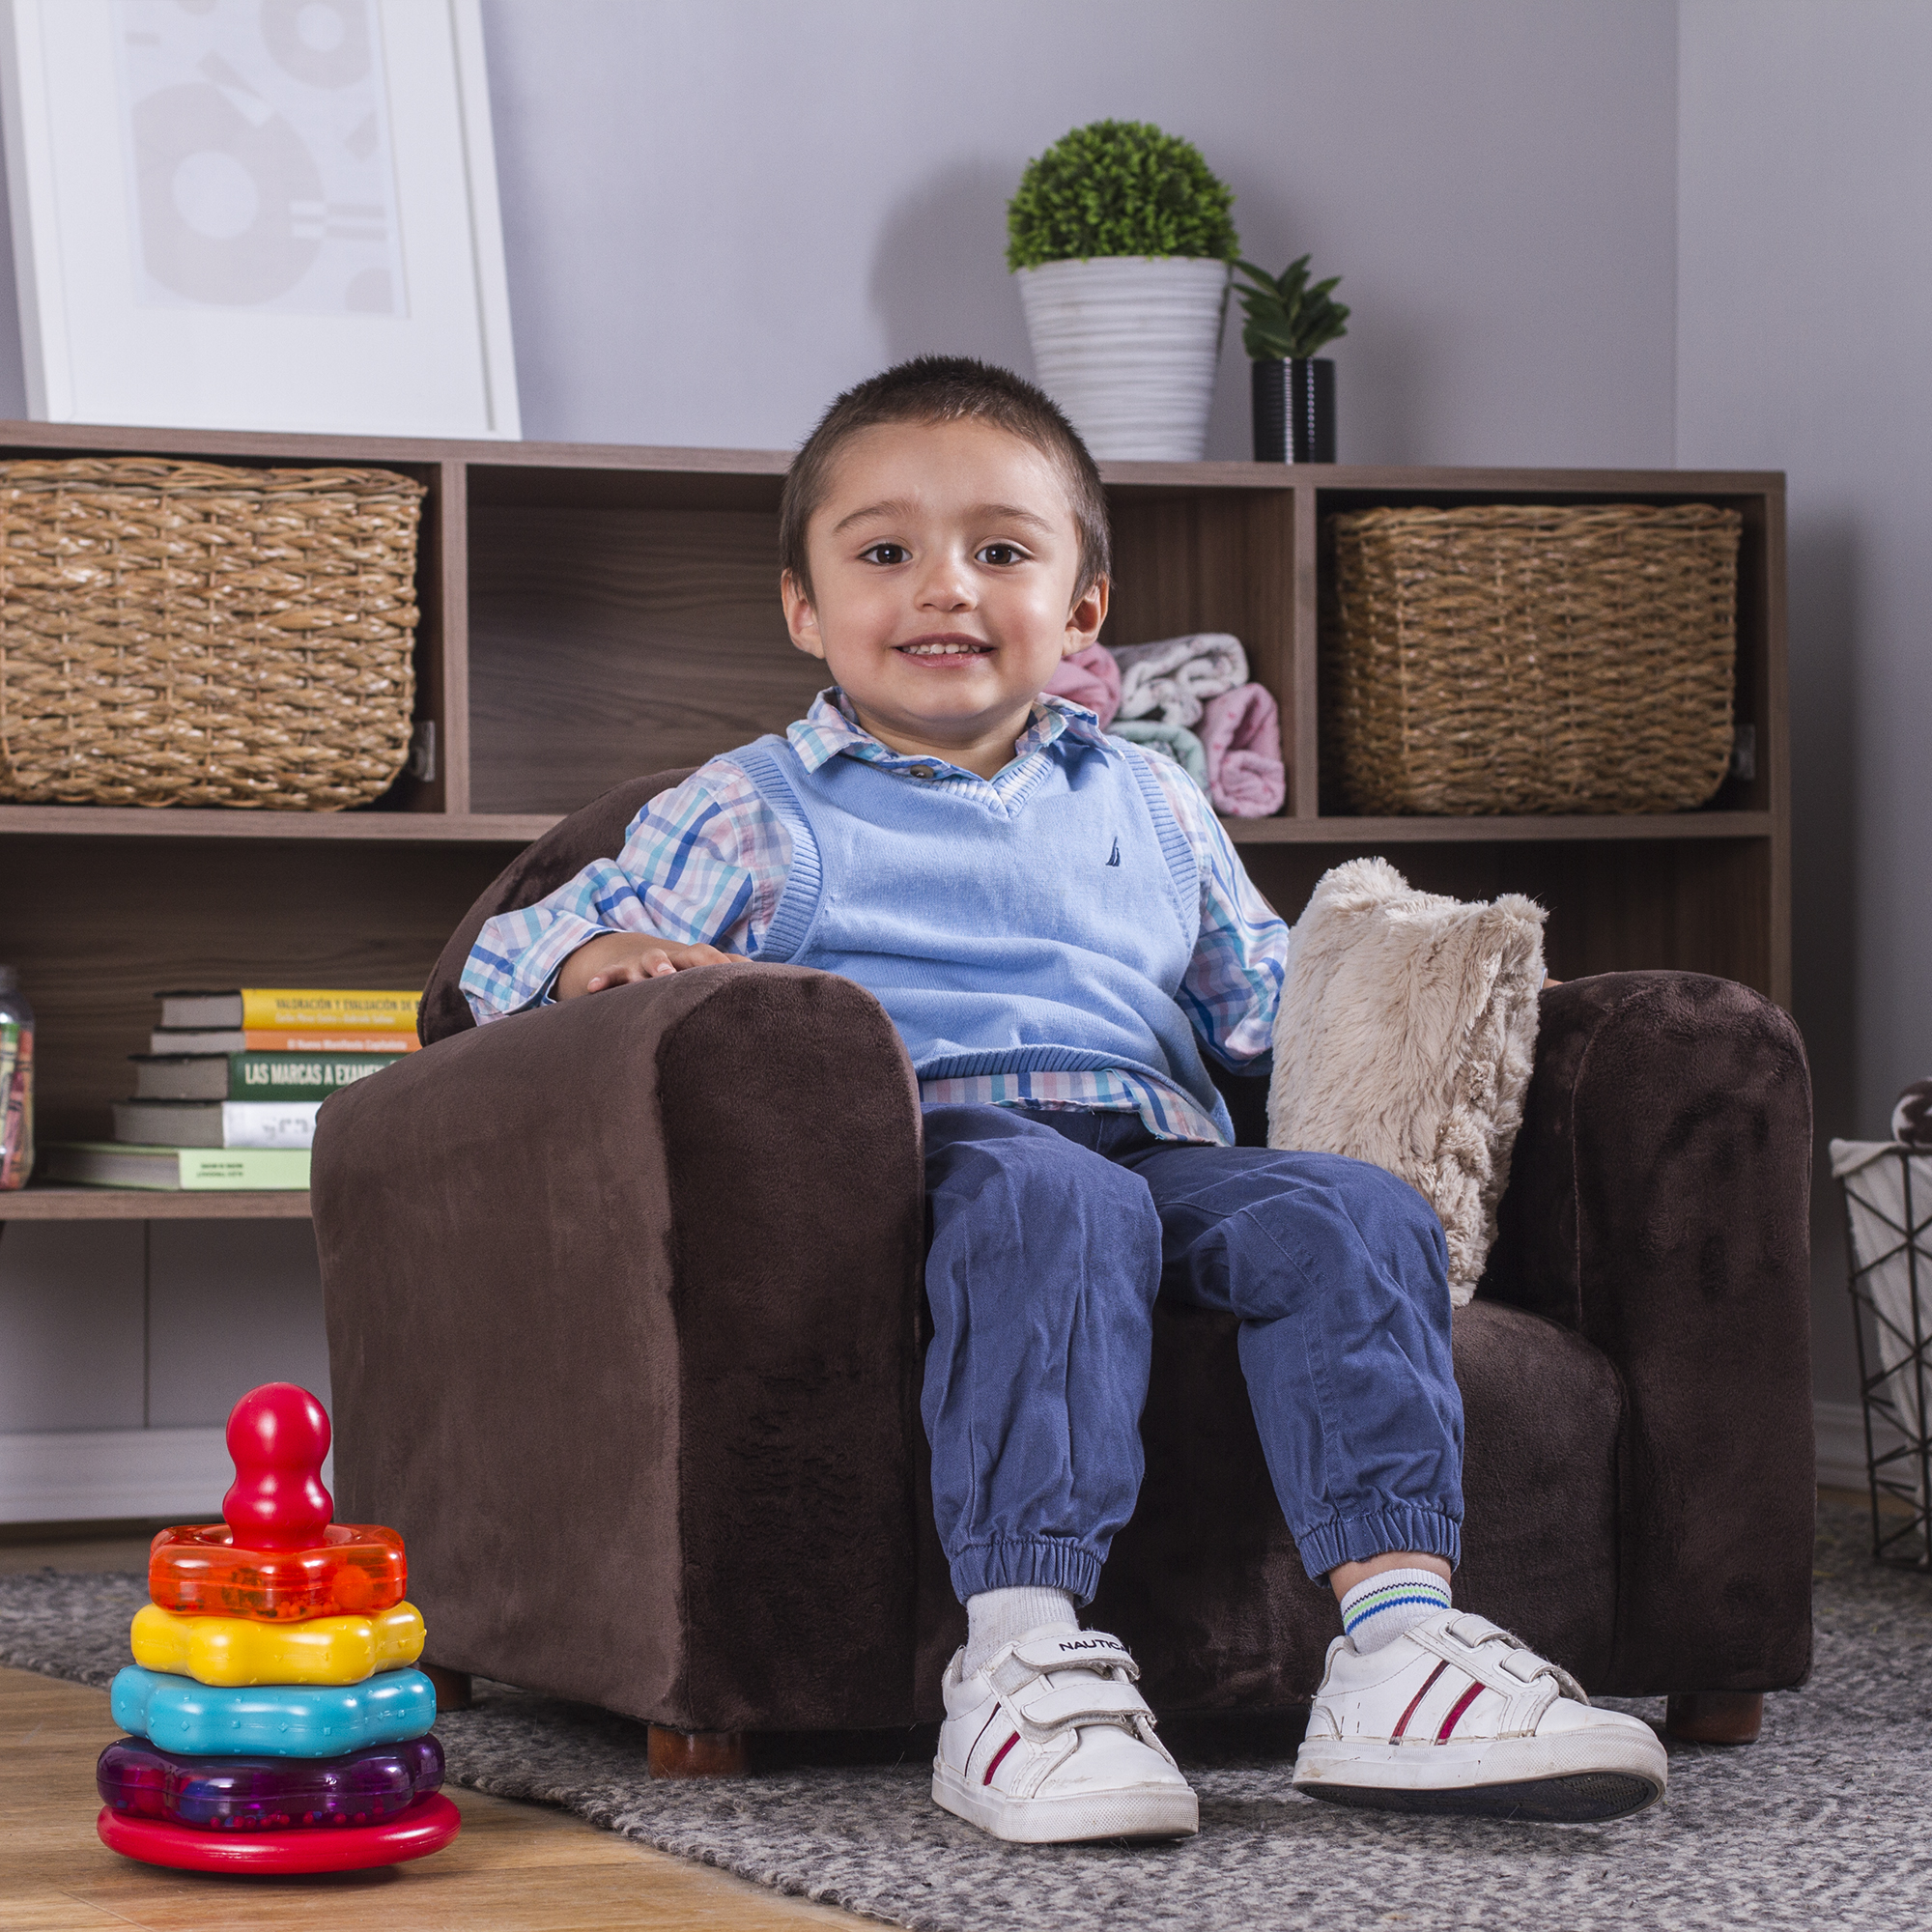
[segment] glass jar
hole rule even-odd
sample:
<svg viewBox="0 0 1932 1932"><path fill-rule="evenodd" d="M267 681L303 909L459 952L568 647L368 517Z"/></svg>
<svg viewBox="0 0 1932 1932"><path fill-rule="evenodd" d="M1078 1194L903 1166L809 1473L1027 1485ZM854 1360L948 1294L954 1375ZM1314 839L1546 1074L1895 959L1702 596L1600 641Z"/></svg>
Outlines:
<svg viewBox="0 0 1932 1932"><path fill-rule="evenodd" d="M33 1099L34 1012L19 991L16 968L0 966L0 1191L25 1186L34 1165Z"/></svg>

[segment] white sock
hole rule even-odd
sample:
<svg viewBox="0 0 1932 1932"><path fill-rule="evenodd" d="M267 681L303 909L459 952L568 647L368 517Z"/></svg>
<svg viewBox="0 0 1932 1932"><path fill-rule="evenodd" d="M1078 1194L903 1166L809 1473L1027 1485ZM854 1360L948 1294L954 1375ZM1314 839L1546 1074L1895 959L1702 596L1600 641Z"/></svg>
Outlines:
<svg viewBox="0 0 1932 1932"><path fill-rule="evenodd" d="M1370 1654L1401 1635L1413 1625L1451 1606L1450 1584L1434 1572L1418 1569L1392 1569L1376 1573L1350 1589L1342 1599L1341 1609L1345 1630L1359 1654Z"/></svg>
<svg viewBox="0 0 1932 1932"><path fill-rule="evenodd" d="M994 1590L974 1595L967 1600L968 1636L961 1667L962 1678L970 1678L982 1668L1002 1646L1040 1627L1078 1627L1076 1606L1070 1594L1060 1589L1033 1586Z"/></svg>

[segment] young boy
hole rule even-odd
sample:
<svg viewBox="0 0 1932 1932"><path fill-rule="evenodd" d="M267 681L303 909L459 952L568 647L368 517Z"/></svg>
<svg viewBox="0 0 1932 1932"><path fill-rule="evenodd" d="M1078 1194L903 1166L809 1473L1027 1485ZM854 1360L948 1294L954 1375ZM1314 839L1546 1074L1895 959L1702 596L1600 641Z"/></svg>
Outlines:
<svg viewBox="0 0 1932 1932"><path fill-rule="evenodd" d="M788 471L781 509L782 600L791 639L832 676L804 722L715 759L639 813L619 857L482 930L463 981L479 1021L656 976L776 960L846 974L875 994L900 1032L921 1083L933 1235L925 1277L934 1328L923 1387L936 1520L970 1632L946 1672L935 1802L1000 1837L1035 1842L1194 1832L1196 1797L1158 1740L1125 1649L1077 1622L1137 1492L1156 1295L1239 1315L1241 1360L1274 1486L1309 1575L1330 1579L1343 1615L1293 1775L1311 1794L1381 1808L1579 1820L1621 1816L1662 1795L1665 1756L1646 1725L1592 1707L1567 1673L1449 1600L1461 1521L1462 1410L1451 1366L1444 1235L1426 1202L1384 1170L1334 1156L1238 1148L1203 1054L1249 1069L1268 1051L1289 940L1181 768L1102 734L1092 712L1042 693L1060 659L1096 640L1108 609L1110 539L1098 472L1071 426L1045 396L1014 376L966 359L920 358L860 384L834 403Z"/></svg>

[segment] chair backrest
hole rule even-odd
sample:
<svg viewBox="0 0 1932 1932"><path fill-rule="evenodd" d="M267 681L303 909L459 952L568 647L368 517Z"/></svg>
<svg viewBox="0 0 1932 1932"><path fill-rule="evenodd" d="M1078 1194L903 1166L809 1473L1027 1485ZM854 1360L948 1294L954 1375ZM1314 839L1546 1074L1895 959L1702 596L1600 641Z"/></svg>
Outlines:
<svg viewBox="0 0 1932 1932"><path fill-rule="evenodd" d="M463 968L485 922L494 915L534 904L597 858L614 859L620 853L630 822L650 799L681 782L695 768L683 768L635 780L613 788L570 815L524 849L480 895L443 948L433 970L419 1009L418 1033L425 1045L476 1024L459 985Z"/></svg>

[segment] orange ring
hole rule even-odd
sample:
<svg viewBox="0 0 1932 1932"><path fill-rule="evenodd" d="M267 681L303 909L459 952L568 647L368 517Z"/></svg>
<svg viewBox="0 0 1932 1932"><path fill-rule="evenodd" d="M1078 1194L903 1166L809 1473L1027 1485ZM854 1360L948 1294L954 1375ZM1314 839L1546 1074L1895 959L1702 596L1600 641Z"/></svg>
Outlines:
<svg viewBox="0 0 1932 1932"><path fill-rule="evenodd" d="M285 1552L235 1548L232 1531L225 1523L164 1529L154 1538L149 1568L150 1594L155 1604L178 1613L238 1616L277 1623L341 1614L375 1615L403 1601L408 1571L403 1540L396 1531L381 1525L332 1524L318 1546Z"/></svg>

